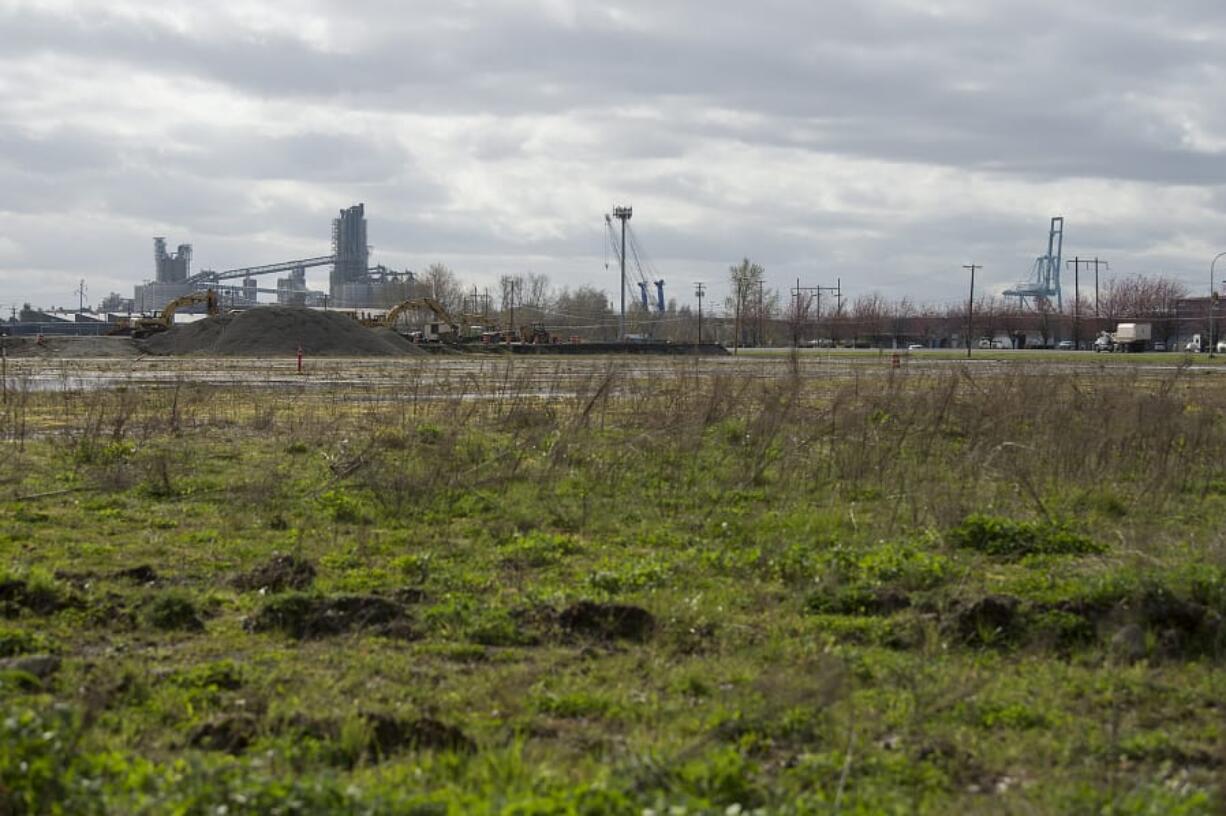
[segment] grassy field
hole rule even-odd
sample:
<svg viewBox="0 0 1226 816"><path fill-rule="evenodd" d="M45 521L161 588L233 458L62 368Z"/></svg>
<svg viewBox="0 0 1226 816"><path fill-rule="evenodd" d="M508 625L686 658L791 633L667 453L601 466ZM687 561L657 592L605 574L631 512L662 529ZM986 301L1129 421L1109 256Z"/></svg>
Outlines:
<svg viewBox="0 0 1226 816"><path fill-rule="evenodd" d="M1175 367L1179 366L1218 367L1226 364L1226 355L1195 354L1180 352L1100 353L1090 351L1069 351L1046 349L972 349L971 362L993 361L1023 364L1054 363L1081 366L1103 366L1107 365ZM856 349L805 348L798 351L802 357L819 357L834 360L853 360L865 357L887 357L896 352L888 348ZM905 360L920 362L943 361L964 361L968 359L964 349L926 349L911 351L898 348L897 353ZM752 357L766 357L785 358L791 355L792 350L781 348L748 348L737 350L737 354Z"/></svg>
<svg viewBox="0 0 1226 816"><path fill-rule="evenodd" d="M88 363L10 382L0 421L0 814L275 814L1218 813L1223 807L1226 610L1226 381L1161 355L1172 370L1117 365L1103 377L1034 366L824 365L820 359L695 362L590 361L563 369L538 361L423 360L363 367L331 362L296 386L249 366L215 383L176 378L172 360L158 386L140 378L79 391Z"/></svg>

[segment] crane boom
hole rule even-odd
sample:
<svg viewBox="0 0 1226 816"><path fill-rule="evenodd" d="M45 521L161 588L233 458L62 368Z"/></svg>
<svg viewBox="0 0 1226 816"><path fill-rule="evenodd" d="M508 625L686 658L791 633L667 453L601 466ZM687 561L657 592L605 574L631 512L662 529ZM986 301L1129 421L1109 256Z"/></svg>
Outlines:
<svg viewBox="0 0 1226 816"><path fill-rule="evenodd" d="M640 288L640 303L644 311L650 311L649 287L654 286L657 292L657 310L661 312L665 311L663 289L664 279L651 279L646 272L655 272L642 249L633 230L627 225L627 251L629 266L635 272L637 279L634 284ZM605 218L609 242L614 256L619 263L623 261L620 243L610 215L606 214Z"/></svg>

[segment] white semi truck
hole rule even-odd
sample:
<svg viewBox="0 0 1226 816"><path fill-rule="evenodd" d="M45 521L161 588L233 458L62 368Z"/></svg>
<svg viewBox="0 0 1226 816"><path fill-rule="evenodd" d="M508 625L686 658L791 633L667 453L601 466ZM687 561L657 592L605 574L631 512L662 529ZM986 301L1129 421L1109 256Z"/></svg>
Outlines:
<svg viewBox="0 0 1226 816"><path fill-rule="evenodd" d="M1148 323L1119 323L1115 332L1101 332L1094 344L1095 351L1128 352L1139 352L1147 350L1150 346L1152 335L1152 326Z"/></svg>

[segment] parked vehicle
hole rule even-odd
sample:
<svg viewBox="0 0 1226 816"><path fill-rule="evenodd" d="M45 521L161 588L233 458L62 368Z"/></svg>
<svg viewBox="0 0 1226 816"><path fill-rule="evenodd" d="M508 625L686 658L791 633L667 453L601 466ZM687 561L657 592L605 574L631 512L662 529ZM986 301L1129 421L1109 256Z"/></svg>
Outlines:
<svg viewBox="0 0 1226 816"><path fill-rule="evenodd" d="M1151 350L1157 352L1167 352L1167 347L1165 343L1161 341L1157 341L1152 343Z"/></svg>
<svg viewBox="0 0 1226 816"><path fill-rule="evenodd" d="M926 349L924 345L917 343L912 343L907 346L907 351L914 351Z"/></svg>
<svg viewBox="0 0 1226 816"><path fill-rule="evenodd" d="M1127 352L1141 352L1149 349L1152 333L1151 323L1119 323L1115 332L1102 332L1094 342L1094 351Z"/></svg>
<svg viewBox="0 0 1226 816"><path fill-rule="evenodd" d="M1062 340L1057 343L1055 347L1058 350L1073 350L1075 346L1072 340Z"/></svg>
<svg viewBox="0 0 1226 816"><path fill-rule="evenodd" d="M1199 334L1194 334L1189 342L1185 344L1184 349L1186 352L1199 353L1208 350L1209 343L1209 339ZM1226 338L1218 342L1216 349L1217 353L1226 353Z"/></svg>

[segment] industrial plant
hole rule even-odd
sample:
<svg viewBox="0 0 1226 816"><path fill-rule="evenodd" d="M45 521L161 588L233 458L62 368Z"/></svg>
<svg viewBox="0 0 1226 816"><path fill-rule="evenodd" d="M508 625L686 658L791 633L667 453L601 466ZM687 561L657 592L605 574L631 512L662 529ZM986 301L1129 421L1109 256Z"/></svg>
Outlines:
<svg viewBox="0 0 1226 816"><path fill-rule="evenodd" d="M370 266L364 203L359 203L340 211L332 223L331 254L314 257L219 271L207 269L191 273L192 244L180 244L174 253L168 253L166 237L154 237L154 279L134 287L134 305L139 312L158 311L173 301L195 292L213 290L229 308L244 308L256 305L260 295L276 295L276 304L290 306L327 306L337 308L385 308L408 299L414 278L413 272L392 270L382 265ZM312 290L307 287L306 269L331 266L328 292ZM263 284L259 279L270 275L282 275L275 280L275 288Z"/></svg>

